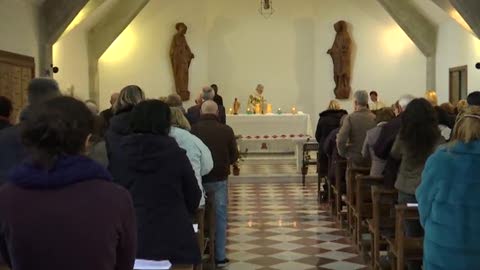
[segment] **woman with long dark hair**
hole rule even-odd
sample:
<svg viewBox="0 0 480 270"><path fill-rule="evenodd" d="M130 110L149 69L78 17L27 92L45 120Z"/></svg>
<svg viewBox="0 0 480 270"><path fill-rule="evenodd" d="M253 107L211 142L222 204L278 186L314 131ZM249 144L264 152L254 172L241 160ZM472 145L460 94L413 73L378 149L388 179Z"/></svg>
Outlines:
<svg viewBox="0 0 480 270"><path fill-rule="evenodd" d="M402 125L399 133L391 151L391 156L396 159L401 161L400 167L396 181L395 186L399 191L399 201L405 202L405 200L410 202L415 200L414 196L416 188L420 183L422 173L426 159L432 154L438 145L444 143L444 139L441 136L438 126L438 122L436 113L433 107L427 100L421 98L419 99L414 99L407 107L405 111L402 115Z"/></svg>
<svg viewBox="0 0 480 270"><path fill-rule="evenodd" d="M400 132L395 141L391 151L391 156L396 159L401 161L395 184L395 187L398 191L398 204L412 203L416 203L415 191L421 181L421 175L427 159L435 150L439 145L445 142L438 127L437 115L432 105L426 99L420 98L414 100L409 103L406 109L402 114L402 124ZM419 222L406 222L407 235L414 236L421 236L423 232ZM420 264L412 263L408 263L408 269L420 269Z"/></svg>
<svg viewBox="0 0 480 270"><path fill-rule="evenodd" d="M93 128L93 116L84 103L69 97L57 97L33 108L29 118L22 123L22 141L29 151L29 157L11 172L8 183L4 184L0 190L0 249L3 258L7 260L13 270L45 269L60 270L68 269L73 270L93 269L104 270L132 270L135 256L136 238L135 216L131 198L128 191L114 184L109 173L104 167L85 156Z"/></svg>

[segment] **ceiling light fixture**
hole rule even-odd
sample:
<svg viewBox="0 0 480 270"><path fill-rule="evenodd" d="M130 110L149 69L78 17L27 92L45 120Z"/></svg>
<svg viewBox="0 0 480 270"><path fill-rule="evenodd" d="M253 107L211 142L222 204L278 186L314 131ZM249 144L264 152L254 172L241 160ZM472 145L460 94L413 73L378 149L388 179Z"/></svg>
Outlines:
<svg viewBox="0 0 480 270"><path fill-rule="evenodd" d="M273 7L273 5L272 0L261 0L260 3L259 13L263 16L268 19L275 11Z"/></svg>

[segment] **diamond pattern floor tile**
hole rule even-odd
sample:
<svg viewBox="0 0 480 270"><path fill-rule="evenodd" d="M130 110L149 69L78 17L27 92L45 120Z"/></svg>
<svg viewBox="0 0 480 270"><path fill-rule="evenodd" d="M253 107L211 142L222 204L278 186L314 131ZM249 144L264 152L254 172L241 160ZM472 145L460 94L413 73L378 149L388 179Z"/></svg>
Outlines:
<svg viewBox="0 0 480 270"><path fill-rule="evenodd" d="M231 270L307 270L314 269L347 270L362 270L366 267L359 256L350 245L350 240L345 237L341 229L337 228L334 221L330 218L324 207L317 203L317 188L315 183L309 183L304 187L298 183L290 183L246 184L236 183L229 186L229 222L227 246L228 256L232 262L226 269Z"/></svg>

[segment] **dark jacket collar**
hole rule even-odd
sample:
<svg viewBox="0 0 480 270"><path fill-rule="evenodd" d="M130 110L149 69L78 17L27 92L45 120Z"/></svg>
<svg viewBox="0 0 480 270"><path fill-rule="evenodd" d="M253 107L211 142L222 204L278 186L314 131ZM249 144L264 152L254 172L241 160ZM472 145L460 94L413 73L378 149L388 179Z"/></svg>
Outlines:
<svg viewBox="0 0 480 270"><path fill-rule="evenodd" d="M345 110L326 110L319 114L320 117L330 116L328 115L340 116L340 117L349 113Z"/></svg>
<svg viewBox="0 0 480 270"><path fill-rule="evenodd" d="M41 168L30 160L28 160L19 165L12 170L9 177L10 182L18 186L29 189L55 189L86 181L95 180L102 180L111 181L112 177L106 169L94 161L84 156L79 155L71 156L62 155L58 157L53 167L48 170Z"/></svg>
<svg viewBox="0 0 480 270"><path fill-rule="evenodd" d="M204 114L200 116L200 121L210 121L214 120L218 122L219 120L218 116L213 114Z"/></svg>

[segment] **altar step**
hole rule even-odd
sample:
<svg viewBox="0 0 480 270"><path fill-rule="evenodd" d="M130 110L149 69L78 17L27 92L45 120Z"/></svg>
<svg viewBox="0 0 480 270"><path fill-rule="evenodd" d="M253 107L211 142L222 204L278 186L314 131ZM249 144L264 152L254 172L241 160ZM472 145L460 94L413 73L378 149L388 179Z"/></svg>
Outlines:
<svg viewBox="0 0 480 270"><path fill-rule="evenodd" d="M230 176L231 181L237 183L275 183L282 182L289 183L296 182L301 183L302 179L302 175L298 172L294 159L284 158L286 159L273 160L266 158L240 162L240 176ZM317 182L316 167L310 166L308 175L306 177L306 181L310 181Z"/></svg>
<svg viewBox="0 0 480 270"><path fill-rule="evenodd" d="M229 181L232 183L298 183L300 186L302 183L302 179L300 175L274 175L270 176L258 175L257 176L251 175L242 175L238 176L230 176ZM317 175L309 175L305 178L307 183L317 183Z"/></svg>
<svg viewBox="0 0 480 270"><path fill-rule="evenodd" d="M242 154L243 158L243 161L241 161L241 164L248 165L254 164L259 165L272 165L277 164L292 165L296 165L296 156L292 153L278 153L274 154L270 153L251 153L247 154Z"/></svg>

